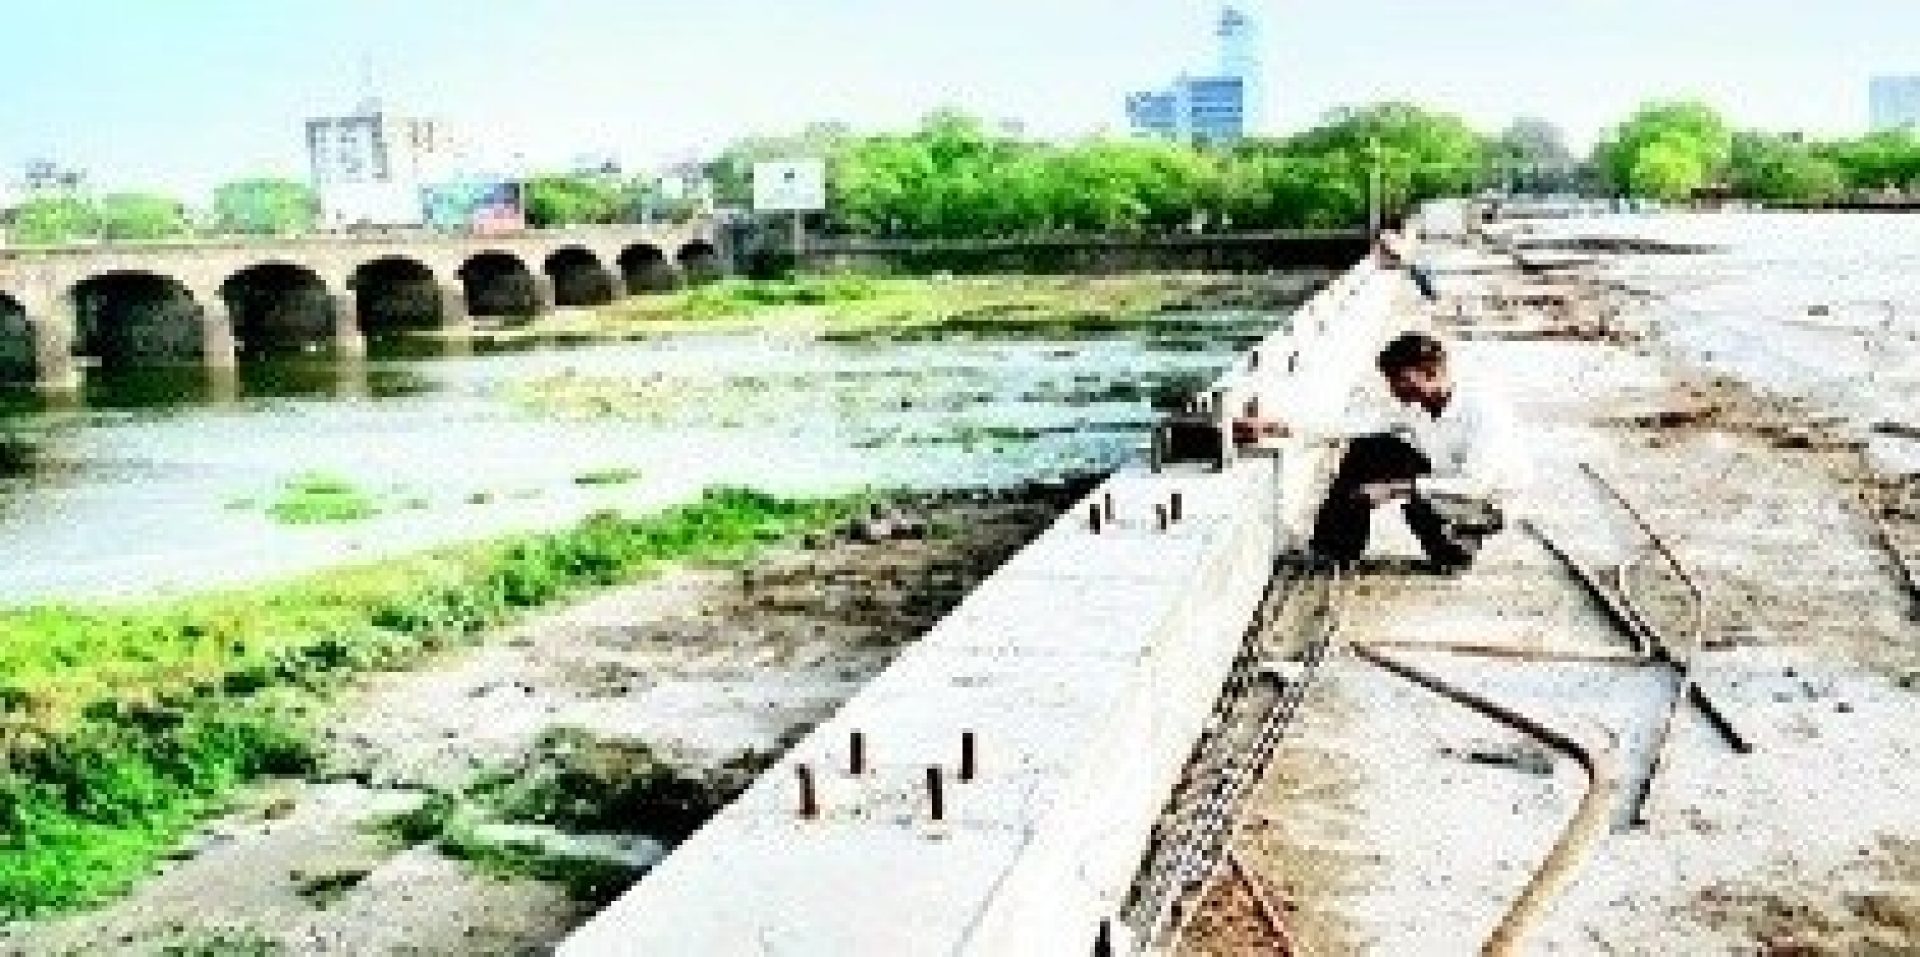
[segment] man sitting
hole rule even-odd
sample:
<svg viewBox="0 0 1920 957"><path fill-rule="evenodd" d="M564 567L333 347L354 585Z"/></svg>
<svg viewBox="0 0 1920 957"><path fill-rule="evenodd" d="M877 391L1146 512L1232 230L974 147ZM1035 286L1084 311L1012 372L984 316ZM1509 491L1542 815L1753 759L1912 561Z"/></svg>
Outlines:
<svg viewBox="0 0 1920 957"><path fill-rule="evenodd" d="M1408 524L1437 571L1452 572L1469 566L1484 540L1504 528L1503 505L1524 481L1527 463L1516 441L1511 413L1488 389L1456 389L1443 343L1429 335L1408 332L1393 340L1378 356L1377 365L1395 402L1391 407L1350 411L1318 422L1303 414L1290 415L1288 420L1249 418L1235 422L1236 438L1245 442L1265 435L1349 439L1330 492L1318 513L1309 547L1316 556L1344 564L1355 562L1366 549L1373 508L1399 500Z"/></svg>

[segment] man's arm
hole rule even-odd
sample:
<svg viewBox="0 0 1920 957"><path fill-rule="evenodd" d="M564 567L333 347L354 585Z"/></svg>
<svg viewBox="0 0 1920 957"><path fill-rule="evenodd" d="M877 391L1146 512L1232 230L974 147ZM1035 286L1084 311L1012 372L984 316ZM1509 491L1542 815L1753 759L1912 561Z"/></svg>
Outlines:
<svg viewBox="0 0 1920 957"><path fill-rule="evenodd" d="M1362 435L1374 434L1386 430L1389 417L1377 402L1357 391L1346 396L1336 408L1329 411L1323 403L1318 408L1308 405L1289 409L1280 415L1238 417L1233 421L1234 441L1244 444L1267 438L1295 438L1311 443L1321 442L1332 443Z"/></svg>

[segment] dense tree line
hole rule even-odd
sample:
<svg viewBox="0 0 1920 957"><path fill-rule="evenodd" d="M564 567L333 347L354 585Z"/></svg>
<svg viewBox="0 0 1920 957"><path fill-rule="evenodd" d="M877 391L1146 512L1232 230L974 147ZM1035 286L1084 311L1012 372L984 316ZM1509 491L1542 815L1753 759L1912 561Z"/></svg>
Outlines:
<svg viewBox="0 0 1920 957"><path fill-rule="evenodd" d="M1615 193L1678 201L1708 190L1732 197L1779 204L1819 204L1883 194L1920 192L1920 132L1911 129L1880 132L1853 139L1819 141L1791 135L1736 129L1704 103L1650 103L1607 134L1595 150L1595 163L1607 187Z"/></svg>
<svg viewBox="0 0 1920 957"><path fill-rule="evenodd" d="M1376 176L1382 210L1390 216L1430 197L1483 191L1562 192L1683 200L1705 192L1775 204L1816 204L1895 193L1920 194L1920 133L1910 129L1828 141L1736 128L1703 103L1649 103L1603 136L1589 158L1576 157L1552 123L1523 118L1498 135L1481 134L1456 117L1400 102L1337 110L1312 129L1284 138L1255 138L1217 149L1154 140L1105 138L1055 144L1005 136L962 114L941 111L915 131L862 136L843 124L819 122L794 135L750 137L731 146L706 168L718 205L748 209L755 161L816 155L829 164L829 208L823 223L830 231L883 236L954 238L1054 233L1348 227L1365 223ZM310 186L289 179L248 179L217 189L211 209L197 215L175 200L140 192L88 197L69 191L30 199L13 212L11 235L19 243L163 239L199 234L296 235L316 228L320 203ZM680 217L693 211L689 199L662 197L653 182L603 173L536 176L527 183L528 220L535 228Z"/></svg>
<svg viewBox="0 0 1920 957"><path fill-rule="evenodd" d="M1428 197L1471 189L1479 179L1491 144L1458 119L1400 103L1338 112L1320 127L1286 139L1251 139L1220 150L1154 140L1101 138L1063 145L996 135L977 120L952 112L937 113L912 133L859 136L836 124L818 124L791 138L752 138L728 150L711 168L720 202L744 207L749 201L752 163L777 157L820 156L829 162L829 229L842 233L939 238L1069 232L1110 232L1348 226L1365 220L1375 160L1380 166L1383 205L1391 212Z"/></svg>
<svg viewBox="0 0 1920 957"><path fill-rule="evenodd" d="M289 235L313 231L320 208L315 192L304 183L260 177L226 184L216 189L210 211L197 215L176 199L148 193L115 193L93 197L71 190L30 198L12 212L11 239L20 244L58 244L89 240L112 241L153 241L214 234Z"/></svg>

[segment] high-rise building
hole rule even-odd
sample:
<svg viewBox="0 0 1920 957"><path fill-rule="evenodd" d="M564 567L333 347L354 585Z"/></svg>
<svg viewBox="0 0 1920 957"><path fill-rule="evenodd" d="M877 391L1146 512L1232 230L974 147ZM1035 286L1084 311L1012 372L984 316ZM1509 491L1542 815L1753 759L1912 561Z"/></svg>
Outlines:
<svg viewBox="0 0 1920 957"><path fill-rule="evenodd" d="M1895 129L1904 127L1920 130L1920 75L1888 75L1871 78L1869 89L1870 127L1876 131Z"/></svg>
<svg viewBox="0 0 1920 957"><path fill-rule="evenodd" d="M1181 75L1169 87L1130 94L1125 103L1129 123L1135 134L1202 143L1222 143L1240 139L1257 120L1261 89L1257 24L1238 7L1225 7L1215 33L1219 42L1217 69L1202 76Z"/></svg>
<svg viewBox="0 0 1920 957"><path fill-rule="evenodd" d="M1219 71L1221 76L1238 78L1242 85L1244 126L1248 129L1258 129L1264 116L1264 95L1263 62L1260 54L1261 34L1258 22L1241 7L1229 5L1223 8L1216 33L1219 44Z"/></svg>
<svg viewBox="0 0 1920 957"><path fill-rule="evenodd" d="M1140 91L1129 95L1126 102L1126 110L1131 129L1137 134L1176 139L1182 138L1187 125L1181 97L1176 89Z"/></svg>
<svg viewBox="0 0 1920 957"><path fill-rule="evenodd" d="M306 138L314 188L320 194L325 224L336 228L359 225L416 225L424 221L423 187L443 175L452 159L451 143L439 123L433 120L403 116L387 111L377 99L369 99L353 114L309 119L306 123Z"/></svg>
<svg viewBox="0 0 1920 957"><path fill-rule="evenodd" d="M1195 77L1181 76L1167 89L1141 92L1130 95L1126 103L1131 128L1137 134L1195 143L1210 144L1231 142L1244 136L1244 87L1237 77Z"/></svg>

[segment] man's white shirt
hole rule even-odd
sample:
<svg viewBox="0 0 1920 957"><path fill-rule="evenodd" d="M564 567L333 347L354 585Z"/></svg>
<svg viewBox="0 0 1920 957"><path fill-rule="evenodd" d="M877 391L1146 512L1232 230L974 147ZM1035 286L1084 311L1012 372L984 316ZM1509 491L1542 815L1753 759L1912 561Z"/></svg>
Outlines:
<svg viewBox="0 0 1920 957"><path fill-rule="evenodd" d="M1317 420L1310 415L1286 415L1284 419L1296 436L1308 439L1341 439L1374 434L1394 434L1427 458L1432 474L1415 480L1416 494L1457 496L1507 503L1531 480L1531 468L1509 403L1496 390L1457 386L1438 417L1416 404L1403 404L1378 391L1357 392L1341 414Z"/></svg>

